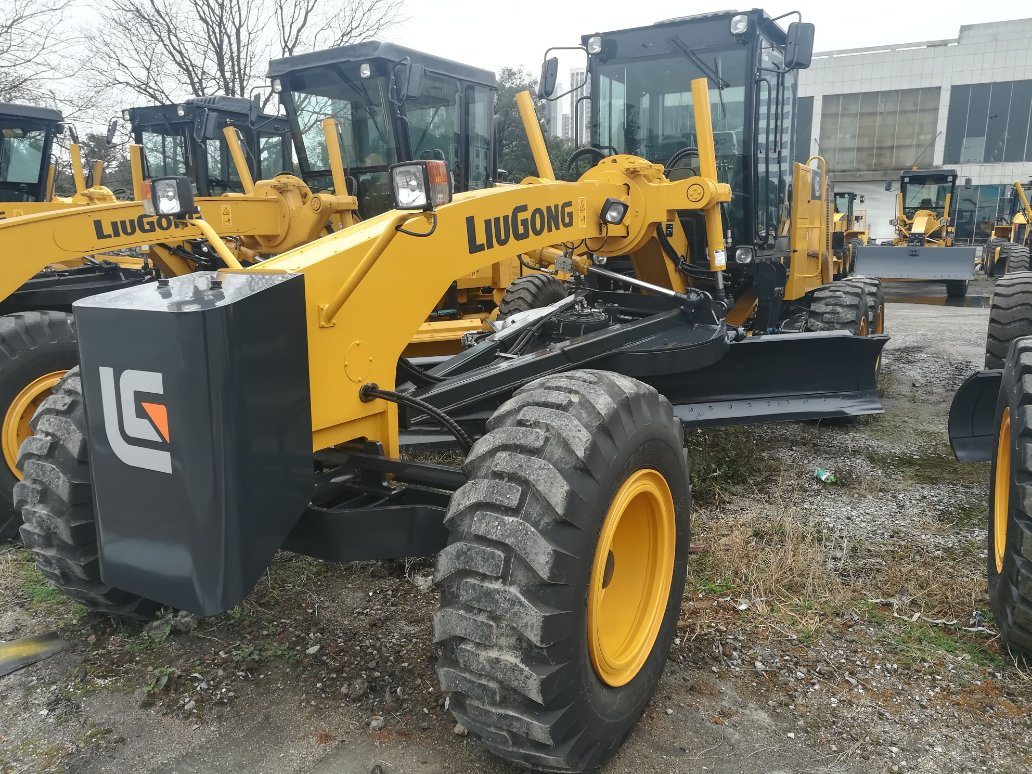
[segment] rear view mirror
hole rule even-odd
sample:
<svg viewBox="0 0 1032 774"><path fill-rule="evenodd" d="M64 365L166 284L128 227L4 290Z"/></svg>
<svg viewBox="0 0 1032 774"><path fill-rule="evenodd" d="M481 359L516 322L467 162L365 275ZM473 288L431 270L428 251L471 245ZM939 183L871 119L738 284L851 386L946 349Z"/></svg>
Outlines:
<svg viewBox="0 0 1032 774"><path fill-rule="evenodd" d="M406 69L402 100L406 100L419 98L422 94L423 88L424 66L418 63L410 63Z"/></svg>
<svg viewBox="0 0 1032 774"><path fill-rule="evenodd" d="M858 198L859 203L861 204L865 203L865 197L864 195L860 195Z"/></svg>
<svg viewBox="0 0 1032 774"><path fill-rule="evenodd" d="M555 91L558 73L558 68L559 64L558 57L550 57L543 62L538 88L538 94L539 98L546 99L550 98Z"/></svg>
<svg viewBox="0 0 1032 774"><path fill-rule="evenodd" d="M118 126L118 118L112 118L107 126L106 139L105 137L106 144L110 146L113 145Z"/></svg>
<svg viewBox="0 0 1032 774"><path fill-rule="evenodd" d="M259 94L253 94L248 111L248 119L250 127L254 127L257 123L261 113L261 98Z"/></svg>
<svg viewBox="0 0 1032 774"><path fill-rule="evenodd" d="M197 142L202 142L205 140L215 140L219 139L218 128L218 115L207 108L204 108L195 115L193 123L193 136Z"/></svg>
<svg viewBox="0 0 1032 774"><path fill-rule="evenodd" d="M893 189L892 188L893 181L889 180L890 181L886 181L884 189L885 191L889 192Z"/></svg>
<svg viewBox="0 0 1032 774"><path fill-rule="evenodd" d="M799 22L794 22L789 25L786 35L785 56L785 67L789 70L805 69L809 67L812 61L815 32L815 25L811 23Z"/></svg>
<svg viewBox="0 0 1032 774"><path fill-rule="evenodd" d="M972 188L972 178L968 177L966 177L964 183L964 187L969 189Z"/></svg>

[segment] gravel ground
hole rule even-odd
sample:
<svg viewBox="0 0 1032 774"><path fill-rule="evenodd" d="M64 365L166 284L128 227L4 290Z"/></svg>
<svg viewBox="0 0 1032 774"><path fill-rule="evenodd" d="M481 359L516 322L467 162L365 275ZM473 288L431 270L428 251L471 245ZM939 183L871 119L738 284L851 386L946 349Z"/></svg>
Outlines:
<svg viewBox="0 0 1032 774"><path fill-rule="evenodd" d="M952 392L981 363L987 316L984 287L973 288L968 307L943 308L940 289L910 285L891 291L882 384L886 415L845 425L808 423L689 433L697 501L691 570L679 633L657 696L608 772L898 772L1027 771L1032 764L1032 674L999 650L984 596L986 465L960 466L950 457L944 424ZM206 620L170 615L147 627L84 614L43 584L22 548L0 548L0 640L56 629L72 644L52 659L0 678L0 771L112 772L506 772L514 770L483 753L448 714L433 673L430 621L435 602L429 561L329 565L283 553L248 601L226 614ZM838 485L816 480L818 466L834 472Z"/></svg>

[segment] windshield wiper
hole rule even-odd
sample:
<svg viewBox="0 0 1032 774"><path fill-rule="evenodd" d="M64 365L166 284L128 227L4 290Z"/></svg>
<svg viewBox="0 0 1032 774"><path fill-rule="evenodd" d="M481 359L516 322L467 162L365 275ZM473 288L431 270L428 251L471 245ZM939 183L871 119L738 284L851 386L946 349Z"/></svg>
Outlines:
<svg viewBox="0 0 1032 774"><path fill-rule="evenodd" d="M698 67L717 88L721 91L731 86L730 83L722 78L719 73L714 71L689 47L678 36L671 36L668 40L678 51Z"/></svg>

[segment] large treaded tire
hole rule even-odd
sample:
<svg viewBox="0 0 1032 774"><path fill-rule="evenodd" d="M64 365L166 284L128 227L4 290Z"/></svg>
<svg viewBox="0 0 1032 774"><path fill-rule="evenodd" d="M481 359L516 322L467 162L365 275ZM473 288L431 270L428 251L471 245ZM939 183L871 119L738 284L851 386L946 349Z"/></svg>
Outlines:
<svg viewBox="0 0 1032 774"><path fill-rule="evenodd" d="M65 371L76 365L78 357L72 314L54 311L30 311L0 316L0 422L5 417L17 395L29 384L40 377L56 371ZM4 458L0 461L0 543L15 538L22 522L21 515L14 503L13 490L19 479ZM12 446L12 459L16 454Z"/></svg>
<svg viewBox="0 0 1032 774"><path fill-rule="evenodd" d="M983 272L990 277L995 276L997 265L999 258L998 251L1006 242L1000 238L994 237L986 242L982 249L981 264Z"/></svg>
<svg viewBox="0 0 1032 774"><path fill-rule="evenodd" d="M499 306L498 318L503 319L513 314L543 307L549 305L566 297L567 293L563 283L553 276L546 274L532 274L515 279L506 289Z"/></svg>
<svg viewBox="0 0 1032 774"><path fill-rule="evenodd" d="M682 430L669 402L651 387L616 373L583 370L542 378L522 388L490 418L486 435L477 442L464 466L469 481L454 494L446 518L451 540L437 558L435 581L442 595L434 623L435 639L442 647L437 669L443 690L451 692L450 706L457 719L492 752L519 765L547 771L590 771L602 765L614 755L648 704L660 678L675 630L684 588L690 528L690 490ZM676 532L672 579L658 634L641 669L622 687L614 688L600 680L593 668L588 640L587 599L594 556L603 520L616 491L636 470L657 470L666 478L673 496Z"/></svg>
<svg viewBox="0 0 1032 774"><path fill-rule="evenodd" d="M843 330L855 335L860 335L867 328L868 302L865 288L860 284L855 284L846 279L816 288L811 295L811 300L805 331L820 331Z"/></svg>
<svg viewBox="0 0 1032 774"><path fill-rule="evenodd" d="M15 503L24 516L21 534L25 546L32 550L38 568L49 581L67 596L93 611L115 615L145 618L152 616L158 606L153 602L104 584L100 576L97 533L89 466L85 411L79 371L76 366L56 387L53 394L41 405L32 422L34 435L24 442L19 461L26 477L14 489Z"/></svg>
<svg viewBox="0 0 1032 774"><path fill-rule="evenodd" d="M868 334L881 334L885 332L885 303L883 287L880 279L861 275L853 275L847 280L864 288L867 305Z"/></svg>
<svg viewBox="0 0 1032 774"><path fill-rule="evenodd" d="M1002 369L1012 340L1032 335L1032 271L1020 273L1008 273L997 280L992 294L986 344L985 367L991 369Z"/></svg>
<svg viewBox="0 0 1032 774"><path fill-rule="evenodd" d="M989 489L990 493L987 570L990 605L1002 639L1012 652L1032 655L1032 509L1032 392L1028 389L1032 382L1032 339L1017 342L1010 350L1003 373L996 414L996 431ZM997 494L994 484L997 472L1001 421L1007 408L1010 416L1009 477L1009 491L1006 507L1006 533L1002 572L997 571L995 548L996 530L995 514Z"/></svg>
<svg viewBox="0 0 1032 774"><path fill-rule="evenodd" d="M1030 249L1026 246L1008 242L1003 245L1000 250L999 265L1002 265L1005 274L1022 272L1026 272L1030 270Z"/></svg>

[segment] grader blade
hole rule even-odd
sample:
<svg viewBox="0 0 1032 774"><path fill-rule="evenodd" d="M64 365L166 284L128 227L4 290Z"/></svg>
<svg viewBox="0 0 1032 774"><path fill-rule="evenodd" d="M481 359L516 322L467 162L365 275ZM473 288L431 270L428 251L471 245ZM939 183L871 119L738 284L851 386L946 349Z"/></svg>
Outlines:
<svg viewBox="0 0 1032 774"><path fill-rule="evenodd" d="M858 247L854 269L856 274L886 279L931 280L969 280L973 278L975 261L975 247L874 246Z"/></svg>

